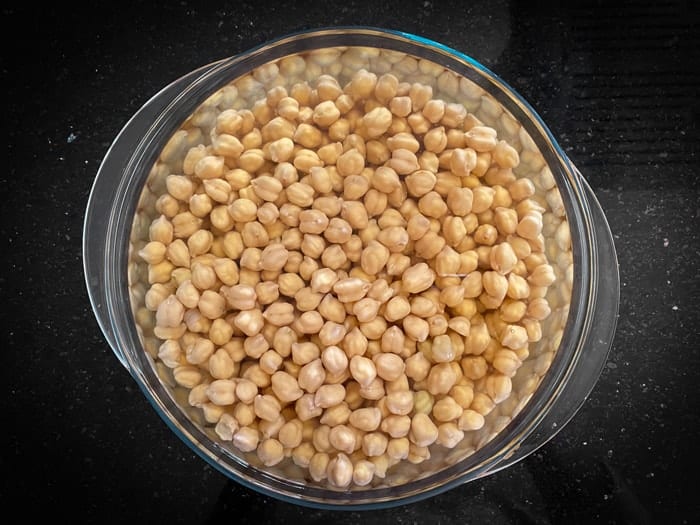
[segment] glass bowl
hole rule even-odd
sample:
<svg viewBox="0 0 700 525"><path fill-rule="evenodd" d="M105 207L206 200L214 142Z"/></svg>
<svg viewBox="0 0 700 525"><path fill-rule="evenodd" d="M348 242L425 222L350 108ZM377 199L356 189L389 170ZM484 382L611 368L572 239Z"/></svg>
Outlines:
<svg viewBox="0 0 700 525"><path fill-rule="evenodd" d="M275 498L316 508L361 509L393 506L423 499L495 472L520 461L554 437L575 414L594 387L608 355L616 325L619 297L618 265L612 236L603 212L592 191L533 108L503 80L466 54L413 34L366 27L338 27L291 34L232 57L208 64L174 81L150 99L125 125L107 152L95 178L86 211L83 236L84 275L93 310L103 334L121 364L128 370L159 416L181 440L217 470L241 484ZM530 344L528 356L512 379L512 394L488 414L483 429L469 432L455 448L432 447L429 459L420 463L400 462L368 485L339 489L314 481L289 459L273 467L264 467L255 454L243 453L220 440L210 424L187 401L188 391L176 384L169 369L158 359L158 339L153 335L151 313L144 306L148 278L146 265L136 254L148 239L148 226L156 214L154 204L167 172L158 168L165 147L178 149L177 140L171 139L184 122L196 119L205 122L213 104L228 96L227 104L241 106L264 95L269 88L298 81L313 81L321 74L332 74L344 82L361 67L378 75L392 71L401 80L432 85L435 97L460 104L517 148L521 161L516 176L531 178L545 212L543 231L545 251L558 279L546 293L552 312L542 324L542 338Z"/></svg>

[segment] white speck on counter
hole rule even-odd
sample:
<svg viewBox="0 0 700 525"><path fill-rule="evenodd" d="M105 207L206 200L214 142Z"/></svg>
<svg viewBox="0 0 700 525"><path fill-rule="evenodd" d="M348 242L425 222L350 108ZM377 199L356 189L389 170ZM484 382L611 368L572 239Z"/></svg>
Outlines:
<svg viewBox="0 0 700 525"><path fill-rule="evenodd" d="M673 311L677 311L679 309L677 305L673 305L672 308Z"/></svg>
<svg viewBox="0 0 700 525"><path fill-rule="evenodd" d="M77 139L78 135L72 132L68 135L67 140L67 142L70 143L74 142Z"/></svg>
<svg viewBox="0 0 700 525"><path fill-rule="evenodd" d="M663 245L664 247L668 247L669 246L669 242L668 238L664 238L663 241Z"/></svg>

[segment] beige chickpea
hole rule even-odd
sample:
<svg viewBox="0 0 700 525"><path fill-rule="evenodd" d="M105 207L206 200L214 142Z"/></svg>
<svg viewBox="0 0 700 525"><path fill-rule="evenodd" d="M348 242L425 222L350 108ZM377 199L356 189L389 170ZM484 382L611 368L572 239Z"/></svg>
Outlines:
<svg viewBox="0 0 700 525"><path fill-rule="evenodd" d="M321 360L324 367L330 374L338 374L344 371L348 368L349 361L347 356L344 351L337 346L328 346L323 351L321 355Z"/></svg>
<svg viewBox="0 0 700 525"><path fill-rule="evenodd" d="M346 334L343 340L342 347L349 359L351 359L355 356L361 356L367 351L368 343L367 337L361 332L359 327L355 327Z"/></svg>
<svg viewBox="0 0 700 525"><path fill-rule="evenodd" d="M383 379L387 381L394 381L403 375L405 368L405 363L401 357L393 353L380 353L373 357L376 373L376 374Z"/></svg>
<svg viewBox="0 0 700 525"><path fill-rule="evenodd" d="M194 175L201 179L213 179L221 176L224 168L224 157L218 156L206 155L197 161L194 166Z"/></svg>
<svg viewBox="0 0 700 525"><path fill-rule="evenodd" d="M251 452L257 449L259 441L259 434L257 430L250 427L242 426L238 431L234 433L232 440L233 445L242 452Z"/></svg>
<svg viewBox="0 0 700 525"><path fill-rule="evenodd" d="M449 155L449 163L448 165L451 172L461 177L467 177L477 165L477 155L475 150L471 148L454 148Z"/></svg>
<svg viewBox="0 0 700 525"><path fill-rule="evenodd" d="M504 300L499 309L499 313L502 320L507 323L516 323L522 319L527 312L528 305L522 301L516 301L508 298Z"/></svg>
<svg viewBox="0 0 700 525"><path fill-rule="evenodd" d="M226 299L218 293L211 290L204 290L201 294L198 303L198 307L202 315L212 320L216 319L222 316L226 308Z"/></svg>
<svg viewBox="0 0 700 525"><path fill-rule="evenodd" d="M410 414L414 407L414 394L409 390L402 390L388 393L386 397L386 407L391 414L400 415L406 415Z"/></svg>
<svg viewBox="0 0 700 525"><path fill-rule="evenodd" d="M329 219L340 214L343 202L338 196L321 196L314 200L313 204L313 208L325 214Z"/></svg>
<svg viewBox="0 0 700 525"><path fill-rule="evenodd" d="M373 463L367 460L359 460L354 463L354 467L352 481L356 486L366 486L371 482L375 475L376 467Z"/></svg>
<svg viewBox="0 0 700 525"><path fill-rule="evenodd" d="M435 272L425 263L421 262L410 267L402 274L402 290L408 293L416 294L428 289L435 282Z"/></svg>
<svg viewBox="0 0 700 525"><path fill-rule="evenodd" d="M360 278L352 277L338 280L333 286L333 291L341 302L346 303L353 303L360 300L365 296L371 285L370 283Z"/></svg>
<svg viewBox="0 0 700 525"><path fill-rule="evenodd" d="M399 132L387 138L386 143L390 151L393 151L401 148L406 149L413 153L417 153L420 148L420 142L411 133Z"/></svg>
<svg viewBox="0 0 700 525"><path fill-rule="evenodd" d="M304 312L315 310L318 306L323 298L323 294L314 292L308 287L304 287L295 293L294 297L297 309Z"/></svg>
<svg viewBox="0 0 700 525"><path fill-rule="evenodd" d="M239 270L237 264L232 260L228 258L217 258L213 263L213 268L216 276L224 285L233 286L239 282Z"/></svg>
<svg viewBox="0 0 700 525"><path fill-rule="evenodd" d="M325 249L326 247L326 242L322 236L315 234L305 233L300 247L302 253L310 258L315 259L319 258Z"/></svg>
<svg viewBox="0 0 700 525"><path fill-rule="evenodd" d="M465 216L471 212L472 208L474 195L471 189L467 188L452 188L448 191L447 198L447 205L452 213L458 216Z"/></svg>
<svg viewBox="0 0 700 525"><path fill-rule="evenodd" d="M369 340L376 341L378 345L382 335L386 332L387 328L387 322L382 316L378 316L368 322L360 323L359 327L362 332Z"/></svg>
<svg viewBox="0 0 700 525"><path fill-rule="evenodd" d="M385 417L380 424L380 429L392 438L402 438L408 435L411 429L412 419L407 415L398 415L392 414Z"/></svg>
<svg viewBox="0 0 700 525"><path fill-rule="evenodd" d="M516 228L516 233L522 238L530 240L535 239L541 232L543 224L541 213L531 212L522 217Z"/></svg>
<svg viewBox="0 0 700 525"><path fill-rule="evenodd" d="M412 216L407 223L406 230L410 240L414 240L415 241L421 239L430 229L431 222L428 218L419 213Z"/></svg>
<svg viewBox="0 0 700 525"><path fill-rule="evenodd" d="M438 192L434 191L430 191L419 199L418 204L418 209L424 216L438 219L444 215L447 210L447 206Z"/></svg>
<svg viewBox="0 0 700 525"><path fill-rule="evenodd" d="M414 243L414 252L421 258L427 260L434 258L442 250L446 244L445 239L437 233L433 231L429 231Z"/></svg>
<svg viewBox="0 0 700 525"><path fill-rule="evenodd" d="M326 379L326 374L321 361L317 357L300 368L298 376L298 383L301 388L310 393L315 393L324 382Z"/></svg>
<svg viewBox="0 0 700 525"><path fill-rule="evenodd" d="M346 254L341 245L333 244L324 249L321 255L321 261L324 266L330 269L335 270L345 267L348 260Z"/></svg>
<svg viewBox="0 0 700 525"><path fill-rule="evenodd" d="M377 376L377 370L373 361L369 358L359 355L355 355L350 359L349 370L351 375L355 381L363 387L368 387Z"/></svg>
<svg viewBox="0 0 700 525"><path fill-rule="evenodd" d="M398 325L392 325L381 335L381 351L384 352L391 353L399 355L403 355L406 350L406 338L404 333Z"/></svg>
<svg viewBox="0 0 700 525"><path fill-rule="evenodd" d="M364 195L363 200L364 208L367 214L368 218L376 216L380 214L387 209L388 201L387 194L379 191L374 188L370 188Z"/></svg>
<svg viewBox="0 0 700 525"><path fill-rule="evenodd" d="M299 228L302 233L320 234L326 229L329 223L329 219L323 212L313 209L301 211L299 215Z"/></svg>
<svg viewBox="0 0 700 525"><path fill-rule="evenodd" d="M236 382L228 379L217 379L208 385L206 391L206 395L209 400L216 405L223 406L232 405L236 400L235 392Z"/></svg>
<svg viewBox="0 0 700 525"><path fill-rule="evenodd" d="M254 423L256 418L255 412L252 403L250 404L239 403L234 406L232 413L234 417L238 423L240 427L245 427ZM256 437L257 435L257 429L256 431Z"/></svg>
<svg viewBox="0 0 700 525"><path fill-rule="evenodd" d="M338 300L333 294L327 293L318 305L318 311L326 320L335 322L336 323L344 323L347 317L347 313L345 309L345 305Z"/></svg>
<svg viewBox="0 0 700 525"><path fill-rule="evenodd" d="M249 310L255 308L257 299L257 295L253 286L242 284L238 284L233 286L222 286L220 291L230 307L240 310Z"/></svg>
<svg viewBox="0 0 700 525"><path fill-rule="evenodd" d="M401 320L409 314L411 310L410 304L406 298L402 296L398 296L393 298L387 303L384 314L387 320L391 322Z"/></svg>
<svg viewBox="0 0 700 525"><path fill-rule="evenodd" d="M431 368L427 378L427 384L428 390L432 395L444 394L448 393L457 380L457 376L454 370L449 363L440 363L435 365Z"/></svg>
<svg viewBox="0 0 700 525"><path fill-rule="evenodd" d="M307 393L298 399L294 405L297 416L302 422L310 421L314 418L318 417L323 413L323 409L315 405L314 398L314 393Z"/></svg>
<svg viewBox="0 0 700 525"><path fill-rule="evenodd" d="M296 418L285 422L279 430L277 438L284 448L289 449L298 447L302 444L303 434L303 423L300 419Z"/></svg>
<svg viewBox="0 0 700 525"><path fill-rule="evenodd" d="M245 223L241 232L241 237L245 246L247 247L264 248L269 242L269 236L264 226L260 222L255 221Z"/></svg>
<svg viewBox="0 0 700 525"><path fill-rule="evenodd" d="M388 161L390 167L397 173L401 175L407 175L420 169L416 155L410 150L403 148L399 148L391 152L393 157Z"/></svg>
<svg viewBox="0 0 700 525"><path fill-rule="evenodd" d="M533 298L527 306L526 312L527 316L537 321L542 321L548 317L551 313L551 308L546 298L536 297L538 298Z"/></svg>
<svg viewBox="0 0 700 525"><path fill-rule="evenodd" d="M409 96L394 96L389 102L389 107L392 113L397 116L402 117L407 117L411 113L412 107L412 102Z"/></svg>
<svg viewBox="0 0 700 525"><path fill-rule="evenodd" d="M264 325L264 320L262 313L259 309L252 309L239 312L234 319L234 323L237 328L250 337L257 335Z"/></svg>
<svg viewBox="0 0 700 525"><path fill-rule="evenodd" d="M319 339L322 345L327 346L332 346L340 343L346 335L347 330L343 324L338 323L331 321L326 321L318 332Z"/></svg>
<svg viewBox="0 0 700 525"><path fill-rule="evenodd" d="M458 429L464 431L477 430L481 429L484 425L484 418L482 414L474 410L468 409L464 410L457 423Z"/></svg>
<svg viewBox="0 0 700 525"><path fill-rule="evenodd" d="M280 401L284 403L294 402L302 396L304 392L303 391L295 378L286 372L282 371L278 371L271 375L271 383L273 392Z"/></svg>
<svg viewBox="0 0 700 525"><path fill-rule="evenodd" d="M366 113L362 118L360 124L367 138L377 138L384 134L389 128L392 122L392 115L389 109L383 106L379 106Z"/></svg>
<svg viewBox="0 0 700 525"><path fill-rule="evenodd" d="M232 441L234 434L238 431L240 427L238 423L232 415L225 412L220 418L215 427L215 431L218 436L224 441Z"/></svg>
<svg viewBox="0 0 700 525"><path fill-rule="evenodd" d="M349 242L352 237L352 231L353 227L350 225L349 221L343 218L333 217L329 222L328 226L324 232L324 236L327 241L336 244L343 244ZM345 205L343 205L343 210L345 209ZM341 217L343 213L341 210Z"/></svg>
<svg viewBox="0 0 700 525"><path fill-rule="evenodd" d="M345 387L341 384L324 384L317 389L314 396L314 402L316 406L323 408L328 408L336 405L342 402L345 396Z"/></svg>
<svg viewBox="0 0 700 525"><path fill-rule="evenodd" d="M447 135L444 126L438 126L440 127L433 128L426 133L423 138L423 143L426 151L437 153L441 153L447 146Z"/></svg>
<svg viewBox="0 0 700 525"><path fill-rule="evenodd" d="M410 314L403 318L402 325L407 336L409 338L419 342L425 341L428 337L430 329L428 322L423 319L412 314Z"/></svg>
<svg viewBox="0 0 700 525"><path fill-rule="evenodd" d="M261 349L258 358L258 362L261 370L271 376L277 372L282 367L284 358L274 350L267 350ZM246 355L250 356L252 352L248 348L246 351Z"/></svg>
<svg viewBox="0 0 700 525"><path fill-rule="evenodd" d="M275 421L279 417L281 409L281 405L275 396L259 394L254 397L253 405L256 416L265 421Z"/></svg>
<svg viewBox="0 0 700 525"><path fill-rule="evenodd" d="M503 345L511 349L517 349L525 345L528 341L528 337L526 329L519 325L511 324L506 327L501 336L500 341Z"/></svg>
<svg viewBox="0 0 700 525"><path fill-rule="evenodd" d="M498 143L497 134L495 129L481 125L470 128L465 134L466 141L469 146L478 152L491 151L495 148Z"/></svg>
<svg viewBox="0 0 700 525"><path fill-rule="evenodd" d="M353 479L353 465L349 458L345 454L341 452L329 461L327 466L326 475L330 484L335 487L342 488L349 486Z"/></svg>
<svg viewBox="0 0 700 525"><path fill-rule="evenodd" d="M257 448L257 456L264 465L269 467L280 463L284 458L284 454L283 445L277 439L269 438L260 443Z"/></svg>
<svg viewBox="0 0 700 525"><path fill-rule="evenodd" d="M316 452L311 442L305 441L292 449L291 457L295 465L308 470L310 463L311 459Z"/></svg>
<svg viewBox="0 0 700 525"><path fill-rule="evenodd" d="M386 454L391 458L395 460L400 460L408 458L410 446L410 442L408 438L404 437L394 438L388 441L386 448Z"/></svg>
<svg viewBox="0 0 700 525"><path fill-rule="evenodd" d="M269 344L265 338L262 333L260 333L247 337L244 341L244 348L246 355L255 359L259 359L269 348Z"/></svg>
<svg viewBox="0 0 700 525"><path fill-rule="evenodd" d="M295 328L304 334L314 334L319 332L324 323L322 316L316 311L306 311L301 314L295 322Z"/></svg>
<svg viewBox="0 0 700 525"><path fill-rule="evenodd" d="M320 482L327 478L327 469L331 460L330 456L324 452L317 452L310 458L308 466L309 474L314 481Z"/></svg>
<svg viewBox="0 0 700 525"><path fill-rule="evenodd" d="M421 197L433 190L437 181L435 174L425 169L419 169L406 176L405 183L408 194L414 197Z"/></svg>
<svg viewBox="0 0 700 525"><path fill-rule="evenodd" d="M218 346L222 346L229 342L233 335L234 327L223 318L217 318L212 321L208 334L211 341Z"/></svg>
<svg viewBox="0 0 700 525"><path fill-rule="evenodd" d="M508 281L506 277L497 271L487 271L482 274L482 283L485 293L494 298L498 303L497 307L507 294L508 288Z"/></svg>
<svg viewBox="0 0 700 525"><path fill-rule="evenodd" d="M429 446L437 440L438 434L438 428L427 414L419 413L412 417L409 438L410 441L415 444L422 447Z"/></svg>

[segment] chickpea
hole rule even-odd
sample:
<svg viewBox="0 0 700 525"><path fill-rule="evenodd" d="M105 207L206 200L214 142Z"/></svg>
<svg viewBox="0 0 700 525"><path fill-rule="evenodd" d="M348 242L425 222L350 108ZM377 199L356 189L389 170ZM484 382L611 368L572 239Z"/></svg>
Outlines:
<svg viewBox="0 0 700 525"><path fill-rule="evenodd" d="M422 447L429 446L437 440L438 434L438 430L436 426L427 414L419 413L414 415L411 421L409 440L415 444Z"/></svg>
<svg viewBox="0 0 700 525"><path fill-rule="evenodd" d="M323 384L326 379L326 374L321 361L317 358L307 363L299 369L298 378L298 383L299 387L310 393L315 393Z"/></svg>
<svg viewBox="0 0 700 525"><path fill-rule="evenodd" d="M323 384L316 392L314 398L315 405L322 408L328 408L337 405L342 402L345 397L345 387L340 384Z"/></svg>
<svg viewBox="0 0 700 525"><path fill-rule="evenodd" d="M341 488L347 487L353 481L353 464L345 454L341 452L328 462L327 469L327 476L330 484L336 487Z"/></svg>

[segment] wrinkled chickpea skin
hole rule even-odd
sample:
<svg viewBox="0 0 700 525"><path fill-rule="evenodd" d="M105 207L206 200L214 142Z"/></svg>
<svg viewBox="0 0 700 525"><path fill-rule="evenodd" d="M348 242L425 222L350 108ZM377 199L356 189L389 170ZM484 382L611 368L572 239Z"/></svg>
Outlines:
<svg viewBox="0 0 700 525"><path fill-rule="evenodd" d="M517 123L508 122L479 88L436 65L390 52L346 48L315 51L266 65L216 92L186 121L163 150L148 184L148 203L134 223L146 226L133 245L134 290L140 280L138 324L175 384L189 392L189 403L216 436L257 464L276 469L290 462L300 476L334 488L374 486L388 480L399 463L407 468L428 461L435 469L450 450L471 453L497 412L499 406L521 406L551 362L565 319L572 272L568 226L550 174L530 138ZM527 359L534 360L525 381L517 379Z"/></svg>

